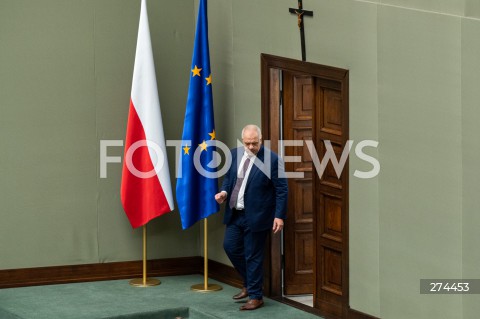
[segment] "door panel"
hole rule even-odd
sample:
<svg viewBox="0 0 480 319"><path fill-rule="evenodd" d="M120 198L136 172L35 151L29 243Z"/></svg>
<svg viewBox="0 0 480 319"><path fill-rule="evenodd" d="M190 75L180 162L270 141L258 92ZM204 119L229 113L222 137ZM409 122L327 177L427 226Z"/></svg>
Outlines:
<svg viewBox="0 0 480 319"><path fill-rule="evenodd" d="M289 206L284 234L285 248L285 276L284 291L286 295L314 294L314 306L341 317L344 291L345 273L344 247L345 239L345 182L347 165L340 171L342 165L337 165L337 172L332 161L328 162L322 174L318 175L307 147L304 142L302 146L285 146L285 156L297 156L296 161L286 163L287 172L304 173L303 178L289 178ZM283 70L283 92L284 102L283 135L285 140L295 140L300 141L313 140L320 161L325 157L328 142L339 164L345 146L345 122L341 86L336 86L329 81L323 81L308 75Z"/></svg>
<svg viewBox="0 0 480 319"><path fill-rule="evenodd" d="M343 188L344 180L345 175L341 174L339 178L334 166L330 160L324 170L321 176L319 181L322 186L335 188L340 190ZM344 150L344 146L342 144L330 141L333 150L338 161L340 161L342 154ZM320 147L316 148L319 150L319 156L322 160L326 154L327 148L325 144L325 140L322 139L321 142Z"/></svg>
<svg viewBox="0 0 480 319"><path fill-rule="evenodd" d="M322 237L326 239L332 240L338 242L342 242L342 198L337 196L329 194L323 193L320 196L320 202L323 207L320 208L320 210L325 212L322 222L320 224L320 232Z"/></svg>
<svg viewBox="0 0 480 319"><path fill-rule="evenodd" d="M314 207L314 237L317 277L314 298L314 307L322 309L325 313L343 318L347 310L348 295L348 158L343 167L337 164L337 168L329 161L322 175L314 179L315 200ZM348 137L348 110L346 106L344 86L337 88L325 87L318 83L316 87L318 106L314 115L315 129L314 140L321 159L326 155L328 142L331 146L338 164L341 160Z"/></svg>
<svg viewBox="0 0 480 319"><path fill-rule="evenodd" d="M289 193L287 218L285 222L284 234L285 242L284 260L285 272L284 293L287 295L312 294L314 286L313 273L313 223L312 159L306 147L296 146L285 146L285 156L296 156L302 161L286 163L286 171L303 174L304 178L288 178ZM313 78L309 76L298 75L283 71L284 112L283 131L284 140L292 140L303 141L312 139L312 122L314 98Z"/></svg>
<svg viewBox="0 0 480 319"><path fill-rule="evenodd" d="M319 128L321 132L338 136L342 136L342 100L340 91L324 88L319 85L318 90L320 98L321 98L320 105L323 106L319 111L320 115L320 126Z"/></svg>

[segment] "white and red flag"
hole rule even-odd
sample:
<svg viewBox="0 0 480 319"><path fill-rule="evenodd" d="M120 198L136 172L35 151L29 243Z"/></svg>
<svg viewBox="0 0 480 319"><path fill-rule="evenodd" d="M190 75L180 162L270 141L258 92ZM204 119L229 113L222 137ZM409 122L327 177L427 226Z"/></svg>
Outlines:
<svg viewBox="0 0 480 319"><path fill-rule="evenodd" d="M174 210L174 205L162 122L153 57L147 11L146 1L142 0L131 94L124 155L121 189L121 199L124 210L133 228L143 226L152 219Z"/></svg>

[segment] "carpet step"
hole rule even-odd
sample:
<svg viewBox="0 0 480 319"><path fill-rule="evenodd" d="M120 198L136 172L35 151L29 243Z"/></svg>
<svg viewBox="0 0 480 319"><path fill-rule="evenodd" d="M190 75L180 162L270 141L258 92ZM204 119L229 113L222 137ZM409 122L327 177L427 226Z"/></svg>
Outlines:
<svg viewBox="0 0 480 319"><path fill-rule="evenodd" d="M177 308L172 308L146 312L128 314L111 316L100 318L103 319L174 319L179 318L183 319L185 318L189 318L189 307L179 307Z"/></svg>

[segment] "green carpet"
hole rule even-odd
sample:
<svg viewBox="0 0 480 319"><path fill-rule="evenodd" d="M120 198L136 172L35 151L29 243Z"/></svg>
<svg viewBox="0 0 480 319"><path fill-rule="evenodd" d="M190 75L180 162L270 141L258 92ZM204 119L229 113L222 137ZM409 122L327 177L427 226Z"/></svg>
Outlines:
<svg viewBox="0 0 480 319"><path fill-rule="evenodd" d="M196 319L231 318L319 319L319 317L266 298L264 307L254 311L238 311L242 303L232 301L231 296L238 292L237 288L212 280L208 282L219 284L224 288L219 292L204 293L194 292L190 290L191 285L203 283L203 276L197 275L175 276L158 278L163 282L159 286L144 288L130 286L127 280L122 280L69 284L4 289L0 289L0 319L66 319L85 318L92 319L97 318L174 319L178 317Z"/></svg>

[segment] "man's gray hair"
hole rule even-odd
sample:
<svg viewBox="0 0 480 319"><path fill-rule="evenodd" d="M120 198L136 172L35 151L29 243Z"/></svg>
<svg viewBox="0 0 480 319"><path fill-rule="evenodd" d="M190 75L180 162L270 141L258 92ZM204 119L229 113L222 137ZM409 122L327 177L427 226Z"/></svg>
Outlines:
<svg viewBox="0 0 480 319"><path fill-rule="evenodd" d="M262 139L262 135L261 130L258 126L253 124L248 124L250 125L246 125L242 130L241 136L243 140L244 134L244 132L247 130L256 130L258 134L259 139Z"/></svg>

